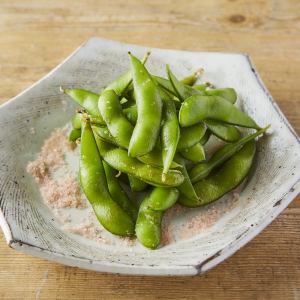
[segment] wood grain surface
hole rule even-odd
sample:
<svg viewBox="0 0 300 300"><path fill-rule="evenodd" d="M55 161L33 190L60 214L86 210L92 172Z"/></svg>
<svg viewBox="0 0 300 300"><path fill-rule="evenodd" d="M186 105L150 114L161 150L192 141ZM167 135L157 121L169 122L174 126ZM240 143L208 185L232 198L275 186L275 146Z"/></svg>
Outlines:
<svg viewBox="0 0 300 300"><path fill-rule="evenodd" d="M48 72L84 41L93 35L131 43L156 47L192 50L246 52L250 54L259 72L270 91L298 134L300 133L300 0L245 1L241 0L177 1L145 1L47 0L32 1L22 0L0 0L0 103L3 103L33 83ZM18 253L8 247L0 233L0 299L157 299L300 299L300 196L262 233L232 257L205 275L185 278L175 277L149 277L103 274L67 267Z"/></svg>

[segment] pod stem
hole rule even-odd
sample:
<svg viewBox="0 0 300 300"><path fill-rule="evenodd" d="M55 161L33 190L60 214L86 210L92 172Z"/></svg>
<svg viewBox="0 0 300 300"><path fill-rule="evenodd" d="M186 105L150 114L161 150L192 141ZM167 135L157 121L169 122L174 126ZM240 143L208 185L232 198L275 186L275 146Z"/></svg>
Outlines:
<svg viewBox="0 0 300 300"><path fill-rule="evenodd" d="M195 71L194 75L197 79L198 78L202 75L203 75L204 71L204 68L200 67L201 68L197 68L199 69Z"/></svg>

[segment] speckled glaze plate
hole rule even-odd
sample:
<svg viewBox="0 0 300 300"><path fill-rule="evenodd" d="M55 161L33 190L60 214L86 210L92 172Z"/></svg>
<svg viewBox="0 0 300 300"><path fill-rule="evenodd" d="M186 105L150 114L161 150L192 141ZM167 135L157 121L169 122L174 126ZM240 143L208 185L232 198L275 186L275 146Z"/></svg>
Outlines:
<svg viewBox="0 0 300 300"><path fill-rule="evenodd" d="M153 49L96 38L91 38L45 77L17 96L0 107L0 224L10 247L23 252L65 264L98 271L148 275L193 275L207 271L231 255L248 242L267 226L291 201L300 192L300 150L299 139L264 86L247 55L234 53L193 52L159 49ZM140 247L129 247L125 245L107 245L86 240L63 230L48 208L43 202L33 179L26 172L26 163L35 157L45 139L54 128L64 126L70 118L75 108L75 104L59 91L59 86L80 87L97 91L128 68L127 50L141 57L150 49L152 53L147 65L153 73L164 75L164 64L170 64L174 73L181 77L201 66L206 70L202 80L213 82L217 86L223 87L230 86L237 90L239 98L239 105L261 125L272 124L272 133L266 136L258 142L258 151L254 167L243 190L234 205L217 216L211 225L188 239L177 238L170 244L153 251ZM195 213L204 214L211 209L216 210L227 205L226 199L221 199L212 206L197 209ZM174 216L174 223L182 221L181 217ZM36 133L32 135L31 128L35 128ZM185 218L192 217L188 213Z"/></svg>

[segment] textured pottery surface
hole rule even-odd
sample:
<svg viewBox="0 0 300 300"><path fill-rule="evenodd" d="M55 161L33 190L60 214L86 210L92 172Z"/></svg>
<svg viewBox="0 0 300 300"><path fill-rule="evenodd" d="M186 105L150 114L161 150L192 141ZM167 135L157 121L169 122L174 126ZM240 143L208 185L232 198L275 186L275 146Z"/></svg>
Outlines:
<svg viewBox="0 0 300 300"><path fill-rule="evenodd" d="M165 275L192 275L206 271L228 257L254 237L278 215L300 191L300 148L299 139L266 90L246 55L230 53L190 52L148 48L110 41L97 38L92 38L44 78L10 101L0 107L0 225L10 246L20 251L66 264L101 271L134 274ZM74 113L75 104L59 91L59 87L79 87L98 91L130 66L126 51L131 51L141 58L148 49L152 52L147 66L154 74L165 75L164 67L167 62L179 78L189 74L200 66L206 70L202 80L212 82L219 87L234 87L239 94L239 106L261 125L273 124L270 133L258 142L258 151L253 169L239 199L233 207L217 219L215 223L190 239L177 241L152 252L142 247L115 246L96 243L63 231L42 200L35 182L26 171L27 162L33 159L43 143L54 128L63 127ZM215 205L225 205L224 199ZM30 133L33 127L36 134Z"/></svg>

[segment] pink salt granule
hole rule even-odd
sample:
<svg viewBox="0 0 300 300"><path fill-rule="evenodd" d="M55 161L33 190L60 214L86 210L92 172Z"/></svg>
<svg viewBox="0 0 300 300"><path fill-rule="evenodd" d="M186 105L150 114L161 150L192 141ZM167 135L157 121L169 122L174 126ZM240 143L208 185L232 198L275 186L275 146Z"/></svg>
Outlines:
<svg viewBox="0 0 300 300"><path fill-rule="evenodd" d="M162 244L165 245L171 244L174 240L173 234L175 230L174 226L171 222L173 219L189 210L189 209L178 204L176 204L168 210L166 212L164 215L162 223Z"/></svg>
<svg viewBox="0 0 300 300"><path fill-rule="evenodd" d="M82 199L80 187L75 177L68 174L66 177L58 181L50 179L47 179L41 186L40 190L43 198L46 203L52 208L85 208L87 203Z"/></svg>
<svg viewBox="0 0 300 300"><path fill-rule="evenodd" d="M224 205L218 205L218 203L212 205L208 207L207 211L200 213L189 220L181 226L179 233L179 238L183 239L187 239L192 237L199 233L204 231L206 228L210 227L218 221L218 219L233 208L235 204L239 199L239 194L234 192L230 196L227 200L226 198Z"/></svg>
<svg viewBox="0 0 300 300"><path fill-rule="evenodd" d="M76 179L75 175L66 169L66 176L57 180L52 179L53 172L60 167L64 167L65 161L65 153L71 150L69 141L66 136L66 129L59 128L54 130L48 139L46 139L36 160L28 163L27 170L35 179L39 183L42 196L47 205L52 208L86 208L86 203L82 197L80 187Z"/></svg>
<svg viewBox="0 0 300 300"><path fill-rule="evenodd" d="M67 225L69 226L64 226L64 229L74 234L76 234L84 237L91 240L108 244L110 242L102 236L101 235L101 230L98 228L92 223L88 223L90 222L86 223L82 223L78 225L72 225L74 226Z"/></svg>
<svg viewBox="0 0 300 300"><path fill-rule="evenodd" d="M166 212L162 224L162 244L165 245L171 244L175 239L175 231L177 237L181 240L185 240L190 238L198 234L214 224L223 215L234 207L236 203L239 199L239 193L233 192L230 197L226 200L223 205L214 204L210 206L205 210L192 217L185 222L177 226L171 222L175 218L188 212L189 208L183 207L177 204Z"/></svg>
<svg viewBox="0 0 300 300"><path fill-rule="evenodd" d="M27 168L27 172L31 174L35 179L38 183L42 183L44 181L48 178L50 172L58 168L64 161L64 154L66 150L70 148L70 144L66 137L66 130L60 128L54 130L48 139L46 139L36 160L28 163Z"/></svg>

